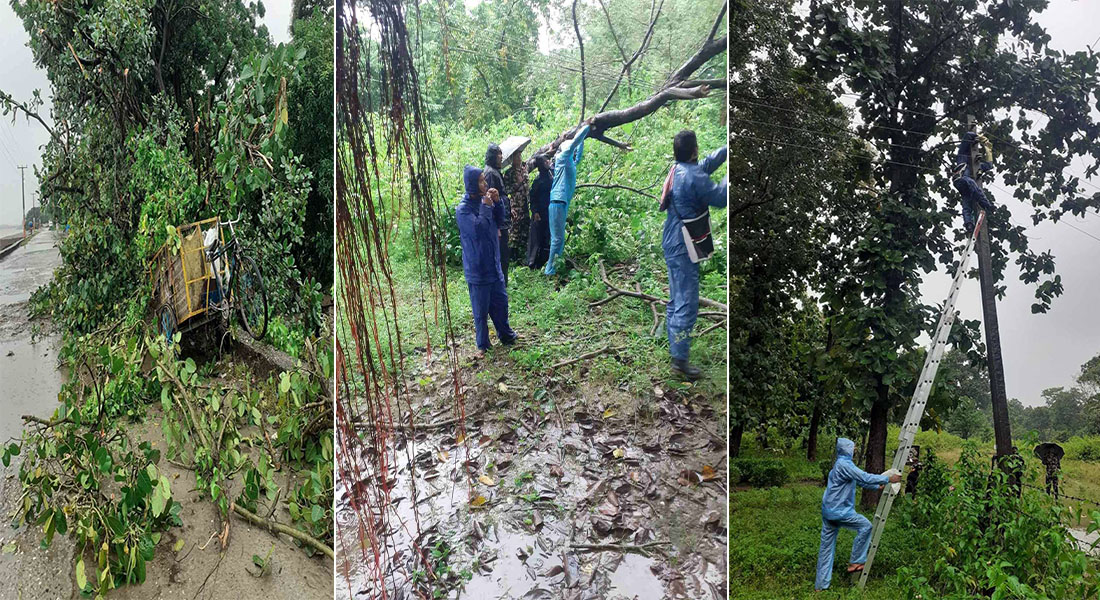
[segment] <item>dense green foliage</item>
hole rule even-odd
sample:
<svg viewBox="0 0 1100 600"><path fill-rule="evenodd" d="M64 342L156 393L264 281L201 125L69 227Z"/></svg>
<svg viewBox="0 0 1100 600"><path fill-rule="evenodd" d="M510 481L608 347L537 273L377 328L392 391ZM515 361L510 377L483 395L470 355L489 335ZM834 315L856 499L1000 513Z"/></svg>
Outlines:
<svg viewBox="0 0 1100 600"><path fill-rule="evenodd" d="M274 47L259 20L262 4L194 2L134 2L67 5L16 1L12 6L26 27L36 62L46 70L51 86L50 140L44 150L40 178L43 206L70 228L60 247L64 262L52 285L50 308L62 325L75 332L89 332L118 311L135 321L147 310L147 263L176 226L214 216L245 218L238 229L269 282L267 287L275 312L295 316L303 313L302 298L302 268L323 268L329 250L306 241L303 224L308 211L317 221L327 218L331 198L311 191L327 183L332 164L316 146L328 147L316 132L331 125L316 101L316 85L330 86L331 57L322 55L332 28L322 7L313 19L300 21L295 31L302 41ZM26 103L4 96L4 110L37 118L38 99ZM287 139L290 114L301 129L310 118L308 141ZM310 47L323 56L304 61ZM313 231L329 231L329 226L314 222Z"/></svg>
<svg viewBox="0 0 1100 600"><path fill-rule="evenodd" d="M86 3L13 2L13 8L27 29L34 58L50 78L52 105L40 176L43 206L68 230L59 243L62 264L49 285L35 292L32 309L50 315L63 332L62 361L73 375L58 394L61 404L50 421L30 421L22 437L5 448L4 466L18 453L22 494L15 521L42 527L47 547L57 532L77 541L76 580L82 594L100 597L121 585L142 583L164 532L186 520L173 496L190 487L218 507L228 545L228 521L246 510L271 516L300 533L305 552L325 551L332 544L333 454L329 381L333 371L332 345L319 342L329 331L321 316L321 293L331 282L331 202L331 76L331 5L298 5L292 43L273 45L262 24L263 4L239 2L122 0ZM272 315L271 342L300 359L297 368L260 380L249 369L178 356L180 333L169 344L149 327L151 261L162 248L179 249L179 226L212 217L238 218L242 245L262 271ZM1 96L4 110L36 119L40 104ZM193 473L193 481L168 479L167 464Z"/></svg>

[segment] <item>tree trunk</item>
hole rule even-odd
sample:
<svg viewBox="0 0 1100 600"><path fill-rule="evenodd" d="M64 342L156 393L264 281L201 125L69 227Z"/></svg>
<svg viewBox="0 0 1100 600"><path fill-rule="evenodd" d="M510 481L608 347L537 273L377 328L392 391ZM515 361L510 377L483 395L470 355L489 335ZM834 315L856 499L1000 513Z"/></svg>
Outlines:
<svg viewBox="0 0 1100 600"><path fill-rule="evenodd" d="M730 457L735 458L739 456L740 447L743 435L744 429L743 425L737 424L739 425L734 425L730 432L729 447Z"/></svg>
<svg viewBox="0 0 1100 600"><path fill-rule="evenodd" d="M865 470L869 473L882 473L885 469L885 456L886 448L888 407L889 407L888 387L880 383L878 387L878 397L872 406L867 446L865 450L866 456ZM863 489L861 505L864 509L874 509L877 505L880 494L879 490Z"/></svg>
<svg viewBox="0 0 1100 600"><path fill-rule="evenodd" d="M822 411L818 400L814 405L809 427L809 432L807 440L807 459L812 462L817 462L818 431L822 415Z"/></svg>

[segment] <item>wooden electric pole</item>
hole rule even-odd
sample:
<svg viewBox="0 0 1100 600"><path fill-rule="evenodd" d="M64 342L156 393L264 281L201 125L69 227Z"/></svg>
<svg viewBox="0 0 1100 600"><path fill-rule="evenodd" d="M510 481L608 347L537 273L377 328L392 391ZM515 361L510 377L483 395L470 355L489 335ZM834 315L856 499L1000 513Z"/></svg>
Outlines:
<svg viewBox="0 0 1100 600"><path fill-rule="evenodd" d="M23 232L23 237L26 238L26 221L25 198L25 181L24 177L26 166L20 166L16 167L21 170L21 189L22 201L21 205L22 209L21 216L21 225Z"/></svg>
<svg viewBox="0 0 1100 600"><path fill-rule="evenodd" d="M982 299L983 321L987 351L987 368L990 384L992 411L996 448L996 460L1014 453L1007 407L1007 398L997 317L995 283L993 277L988 223L991 215L987 214L981 223L978 240L978 251L980 284ZM977 150L978 144L976 140L970 146L969 165L972 178L981 187L978 171ZM967 132L976 132L976 118L972 115L967 116Z"/></svg>

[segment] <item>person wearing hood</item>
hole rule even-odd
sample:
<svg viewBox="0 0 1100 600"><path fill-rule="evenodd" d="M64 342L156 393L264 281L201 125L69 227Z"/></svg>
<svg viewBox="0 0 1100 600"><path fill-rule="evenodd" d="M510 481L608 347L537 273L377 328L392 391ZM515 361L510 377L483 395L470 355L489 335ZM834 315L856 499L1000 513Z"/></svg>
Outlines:
<svg viewBox="0 0 1100 600"><path fill-rule="evenodd" d="M727 147L723 146L700 161L696 134L690 130L683 130L674 137L673 148L675 163L666 179L667 193L662 194L662 210L668 210L662 234L662 247L668 271L670 299L666 309L666 327L670 350L672 368L692 380L701 377L701 371L689 362L691 334L698 316L699 294L699 265L690 258L682 230L685 221L692 221L707 214L710 207L720 208L727 206L728 175L718 185L709 178L726 160Z"/></svg>
<svg viewBox="0 0 1100 600"><path fill-rule="evenodd" d="M953 186L961 195L961 210L965 228L968 233L973 231L976 224L977 213L979 208L989 213L993 210L993 206L983 191L977 184L970 168L970 155L972 145L984 139L974 132L967 132L960 143L957 152L954 165L951 173ZM993 165L987 161L980 161L979 166L979 172L983 173L992 169Z"/></svg>
<svg viewBox="0 0 1100 600"><path fill-rule="evenodd" d="M549 161L545 155L539 154L534 157L533 161L539 175L532 183L529 196L530 202L530 223L527 244L526 265L532 269L540 269L547 262L550 249L550 239L549 216L548 212L553 175Z"/></svg>
<svg viewBox="0 0 1100 600"><path fill-rule="evenodd" d="M488 328L488 319L492 320L499 340L505 345L512 345L518 336L510 327L508 320L508 299L500 262L499 224L504 219L505 209L497 191L488 187L483 170L467 165L463 174L465 193L456 211L456 219L459 230L464 274L469 290L479 358L490 346Z"/></svg>
<svg viewBox="0 0 1100 600"><path fill-rule="evenodd" d="M548 276L556 273L556 259L563 253L566 218L571 201L575 193L577 168L583 156L584 142L590 131L590 119L568 140L560 145L555 158L548 210L550 237L550 249L544 272Z"/></svg>
<svg viewBox="0 0 1100 600"><path fill-rule="evenodd" d="M509 238L509 233L511 226L511 215L510 200L507 194L504 179L501 173L503 156L502 148L495 143L489 143L485 155L485 162L484 175L488 188L496 190L502 204L504 213L502 219L498 221L499 232L498 241L500 262L504 285L507 286L508 274L508 266L510 257Z"/></svg>
<svg viewBox="0 0 1100 600"><path fill-rule="evenodd" d="M828 476L827 484L822 501L822 528L815 584L815 590L829 589L831 581L837 535L840 527L857 531L846 572L851 573L861 571L866 560L870 541L872 526L868 519L855 511L855 492L857 486L867 489L881 488L888 483L901 482L901 475L897 473L876 475L867 473L856 466L853 461L855 443L849 439L838 437L836 447L836 461Z"/></svg>

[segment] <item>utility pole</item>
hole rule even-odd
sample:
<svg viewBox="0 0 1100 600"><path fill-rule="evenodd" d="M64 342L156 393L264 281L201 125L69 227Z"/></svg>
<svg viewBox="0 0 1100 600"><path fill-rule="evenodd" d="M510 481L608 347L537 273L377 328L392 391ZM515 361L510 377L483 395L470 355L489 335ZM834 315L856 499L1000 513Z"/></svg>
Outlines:
<svg viewBox="0 0 1100 600"><path fill-rule="evenodd" d="M25 179L24 177L26 166L18 166L21 172L21 179L22 201L21 205L22 209L21 216L21 224L24 240L26 237L26 221L25 198Z"/></svg>
<svg viewBox="0 0 1100 600"><path fill-rule="evenodd" d="M994 461L1000 464L1003 458L1014 454L1007 407L1007 400L996 306L996 296L992 268L989 231L989 214L981 223L978 239L978 249L980 284L982 298L983 322L987 351L987 368L990 384L992 411L996 448ZM977 153L977 143L973 142L970 147L969 163L971 175L980 188L981 184L978 174ZM967 132L976 132L976 118L972 115L967 116Z"/></svg>

